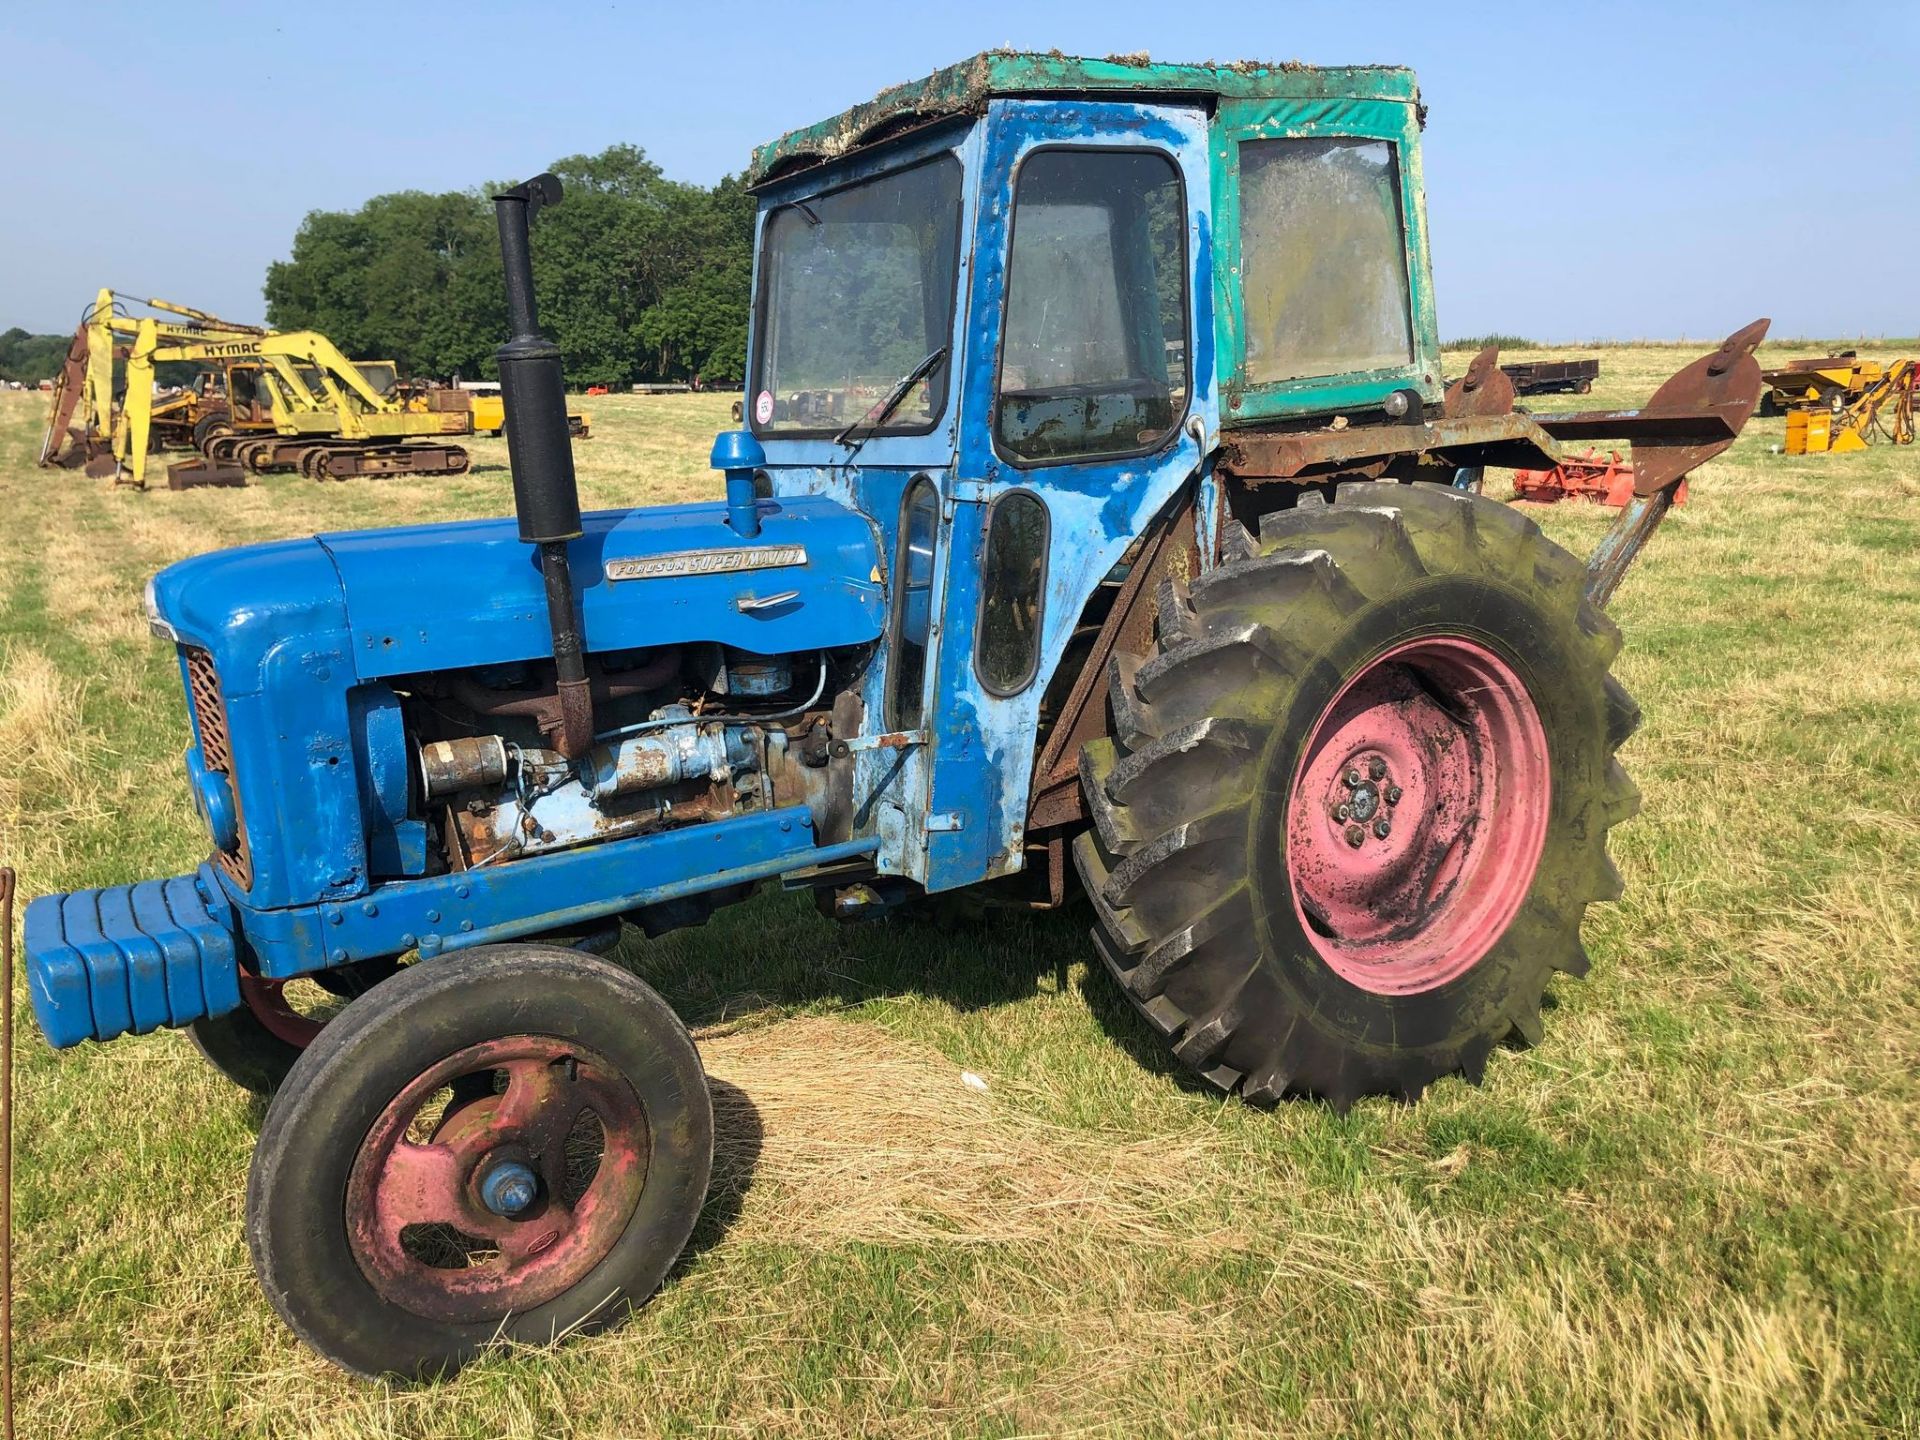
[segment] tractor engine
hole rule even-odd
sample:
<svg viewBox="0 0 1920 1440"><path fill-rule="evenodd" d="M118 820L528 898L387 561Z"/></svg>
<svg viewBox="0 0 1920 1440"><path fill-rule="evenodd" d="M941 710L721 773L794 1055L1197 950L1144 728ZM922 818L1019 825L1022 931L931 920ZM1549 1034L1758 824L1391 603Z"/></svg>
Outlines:
<svg viewBox="0 0 1920 1440"><path fill-rule="evenodd" d="M319 536L187 559L156 575L146 596L151 628L175 643L194 728L185 763L226 892L250 913L354 900L390 882L505 869L513 863L604 842L788 807L805 807L823 834L846 823L829 819L831 707L867 667L885 618L878 538L868 517L822 497L758 501L756 543L744 546L715 504L588 514L567 549L572 573L591 578L568 608L594 645L578 654L587 726L575 735L551 642L546 579L507 519ZM304 969L338 959L303 942Z"/></svg>
<svg viewBox="0 0 1920 1440"><path fill-rule="evenodd" d="M794 657L751 654L711 644L623 652L594 658L589 668L599 730L587 752L572 762L554 746L561 724L555 687L535 682L536 665L498 666L409 677L398 686L413 764L408 779L408 817L424 821L428 864L461 869L489 866L569 847L685 824L717 820L783 803L819 805L826 754L824 724L806 713L825 691L831 666L826 656L811 657L804 690L796 685Z"/></svg>

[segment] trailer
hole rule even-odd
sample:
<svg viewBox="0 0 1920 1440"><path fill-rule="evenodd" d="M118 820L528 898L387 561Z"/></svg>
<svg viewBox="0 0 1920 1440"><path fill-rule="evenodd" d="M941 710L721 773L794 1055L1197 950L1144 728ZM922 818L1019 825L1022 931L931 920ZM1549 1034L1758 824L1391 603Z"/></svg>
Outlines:
<svg viewBox="0 0 1920 1440"><path fill-rule="evenodd" d="M1762 415L1779 415L1797 407L1820 406L1838 414L1884 377L1887 368L1877 361L1859 359L1856 351L1848 350L1832 356L1796 358L1779 367L1762 371L1763 393L1759 410Z"/></svg>
<svg viewBox="0 0 1920 1440"><path fill-rule="evenodd" d="M1516 394L1524 396L1529 395L1563 393L1589 394L1600 369L1600 361L1593 356L1566 361L1511 362L1500 367L1513 383Z"/></svg>

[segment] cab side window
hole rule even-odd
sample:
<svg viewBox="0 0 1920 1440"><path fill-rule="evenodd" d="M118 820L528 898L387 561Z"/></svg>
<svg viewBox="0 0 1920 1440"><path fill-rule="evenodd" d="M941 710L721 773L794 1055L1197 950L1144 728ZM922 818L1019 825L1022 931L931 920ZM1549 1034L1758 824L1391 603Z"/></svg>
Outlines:
<svg viewBox="0 0 1920 1440"><path fill-rule="evenodd" d="M1174 431L1186 409L1188 388L1185 204L1179 173L1171 158L1161 152L1050 148L1032 153L1021 165L1016 182L994 429L999 451L1020 464L1138 455L1156 448Z"/></svg>
<svg viewBox="0 0 1920 1440"><path fill-rule="evenodd" d="M935 550L938 537L939 497L931 481L923 476L915 479L904 498L894 572L894 653L887 704L893 729L917 729L923 722L927 648L931 637Z"/></svg>
<svg viewBox="0 0 1920 1440"><path fill-rule="evenodd" d="M1044 609L1044 584L1049 543L1049 516L1044 502L1032 491L1021 489L1002 494L992 505L987 525L976 648L976 670L987 690L997 695L1010 695L1024 689L1032 680L1038 661Z"/></svg>

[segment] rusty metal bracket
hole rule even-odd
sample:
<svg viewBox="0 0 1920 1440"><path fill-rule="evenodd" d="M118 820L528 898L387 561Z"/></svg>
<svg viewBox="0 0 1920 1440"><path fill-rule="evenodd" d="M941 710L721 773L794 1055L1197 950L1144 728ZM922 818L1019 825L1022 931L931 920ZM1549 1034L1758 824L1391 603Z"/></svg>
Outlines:
<svg viewBox="0 0 1920 1440"><path fill-rule="evenodd" d="M1666 489L1729 447L1751 417L1764 387L1754 352L1767 333L1771 321L1762 318L1731 334L1715 351L1691 363L1666 381L1644 405L1636 410L1592 412L1537 416L1541 428L1557 440L1629 439L1632 443L1636 494L1645 498Z"/></svg>
<svg viewBox="0 0 1920 1440"><path fill-rule="evenodd" d="M829 753L836 758L866 750L902 750L924 746L930 743L930 732L924 728L856 736L832 742Z"/></svg>
<svg viewBox="0 0 1920 1440"><path fill-rule="evenodd" d="M1690 472L1729 448L1756 409L1764 385L1755 353L1771 322L1761 318L1730 335L1717 349L1679 370L1638 409L1532 415L1512 410L1512 386L1498 367L1492 346L1476 355L1466 375L1449 388L1440 420L1417 425L1349 424L1343 420L1313 430L1229 432L1223 439L1219 470L1246 484L1305 483L1339 477L1416 478L1420 466L1550 468L1562 463L1561 441L1628 440L1632 446L1635 497L1589 561L1587 594L1597 606L1606 603L1671 506L1675 488Z"/></svg>
<svg viewBox="0 0 1920 1440"><path fill-rule="evenodd" d="M1437 465L1493 465L1505 468L1549 468L1561 459L1555 440L1532 415L1510 411L1503 414L1466 414L1417 425L1381 424L1287 432L1227 432L1223 437L1219 469L1228 475L1254 485L1276 481L1296 482L1369 469L1384 470L1383 461L1432 457Z"/></svg>
<svg viewBox="0 0 1920 1440"><path fill-rule="evenodd" d="M1751 417L1764 386L1755 353L1771 322L1762 318L1729 336L1716 351L1695 361L1667 380L1639 412L1618 412L1635 418L1636 428L1625 432L1632 438L1636 496L1604 538L1588 562L1585 595L1595 606L1604 607L1671 507L1680 481L1691 471L1728 448ZM1603 417L1564 417L1575 424L1598 424Z"/></svg>
<svg viewBox="0 0 1920 1440"><path fill-rule="evenodd" d="M1449 419L1478 415L1504 415L1513 412L1516 391L1512 381L1498 365L1498 346L1488 346L1475 355L1464 375L1447 389L1443 401L1443 415Z"/></svg>

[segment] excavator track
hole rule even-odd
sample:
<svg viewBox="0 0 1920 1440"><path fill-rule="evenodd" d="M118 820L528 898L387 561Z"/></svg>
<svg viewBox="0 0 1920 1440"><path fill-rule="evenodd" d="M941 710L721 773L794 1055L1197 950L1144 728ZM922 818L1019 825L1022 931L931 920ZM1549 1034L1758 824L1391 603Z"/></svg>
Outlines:
<svg viewBox="0 0 1920 1440"><path fill-rule="evenodd" d="M335 443L322 446L301 469L315 480L344 480L358 478L384 478L415 475L440 476L462 474L470 467L470 456L464 448L456 445L425 443L363 445Z"/></svg>

